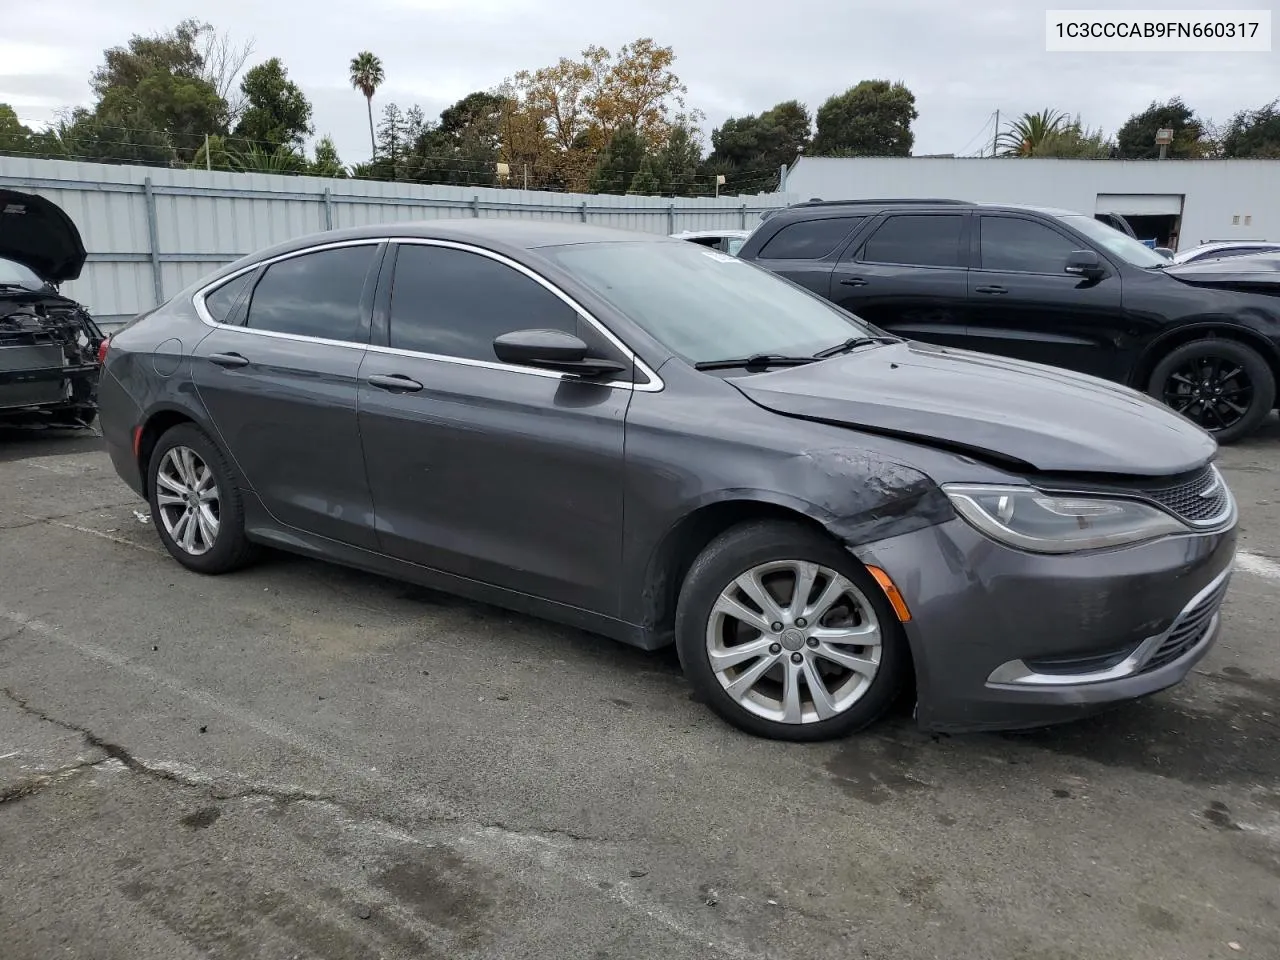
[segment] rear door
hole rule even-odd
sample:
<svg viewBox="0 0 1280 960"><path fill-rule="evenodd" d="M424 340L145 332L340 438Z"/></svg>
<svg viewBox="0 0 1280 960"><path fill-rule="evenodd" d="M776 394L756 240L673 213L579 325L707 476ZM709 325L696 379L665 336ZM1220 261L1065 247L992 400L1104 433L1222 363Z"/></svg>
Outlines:
<svg viewBox="0 0 1280 960"><path fill-rule="evenodd" d="M861 216L835 216L800 220L785 225L766 241L754 260L765 268L807 288L824 297L828 297L835 254L866 218Z"/></svg>
<svg viewBox="0 0 1280 960"><path fill-rule="evenodd" d="M266 508L278 522L305 532L364 547L376 547L371 496L365 475L356 417L357 377L368 342L374 285L383 247L378 240L315 248L271 262L265 269L238 277L208 294L202 308L216 328L193 349L192 372L195 388L232 459Z"/></svg>
<svg viewBox="0 0 1280 960"><path fill-rule="evenodd" d="M898 336L942 345L965 346L967 339L965 327L968 291L967 278L969 213L948 212L944 213L892 213L884 216L845 250L830 277L830 298L845 309Z"/></svg>
<svg viewBox="0 0 1280 960"><path fill-rule="evenodd" d="M983 213L977 217L976 264L969 274L969 333L972 349L1065 368L1121 381L1129 364L1117 344L1128 342L1129 327L1123 307L1121 275L1113 268L1101 280L1089 280L1063 272L1070 252L1090 246L1051 222L1014 213Z"/></svg>

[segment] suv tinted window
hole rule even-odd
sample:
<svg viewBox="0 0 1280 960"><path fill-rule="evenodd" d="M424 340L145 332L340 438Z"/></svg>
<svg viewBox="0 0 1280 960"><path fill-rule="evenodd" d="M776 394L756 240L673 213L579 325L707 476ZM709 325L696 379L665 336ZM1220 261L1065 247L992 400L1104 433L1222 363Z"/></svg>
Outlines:
<svg viewBox="0 0 1280 960"><path fill-rule="evenodd" d="M895 215L886 220L866 242L860 259L864 262L955 267L962 266L960 241L963 224L962 215Z"/></svg>
<svg viewBox="0 0 1280 960"><path fill-rule="evenodd" d="M819 219L797 222L786 225L765 244L757 256L770 259L818 259L830 254L865 217L840 217Z"/></svg>
<svg viewBox="0 0 1280 960"><path fill-rule="evenodd" d="M367 337L362 328L361 302L367 275L377 249L377 245L369 244L317 251L280 261L268 267L253 292L246 323L250 328L343 341L365 342Z"/></svg>
<svg viewBox="0 0 1280 960"><path fill-rule="evenodd" d="M256 271L250 270L223 284L207 294L204 299L204 304L208 312L214 321L221 323L227 323L234 306L248 286Z"/></svg>
<svg viewBox="0 0 1280 960"><path fill-rule="evenodd" d="M467 359L497 361L491 342L499 335L521 329L555 329L581 336L576 311L541 285L511 267L483 255L445 247L408 244L400 246L395 269L390 312L390 347Z"/></svg>
<svg viewBox="0 0 1280 960"><path fill-rule="evenodd" d="M981 220L980 231L981 267L986 270L1009 271L1043 274L1062 274L1069 253L1080 246L1046 225L1025 219L983 216Z"/></svg>

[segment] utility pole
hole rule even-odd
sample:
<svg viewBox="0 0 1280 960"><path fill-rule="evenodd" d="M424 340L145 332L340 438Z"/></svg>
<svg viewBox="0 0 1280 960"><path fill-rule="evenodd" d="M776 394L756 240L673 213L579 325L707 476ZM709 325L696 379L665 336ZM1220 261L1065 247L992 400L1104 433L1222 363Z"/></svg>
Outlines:
<svg viewBox="0 0 1280 960"><path fill-rule="evenodd" d="M211 171L210 141L208 132L204 136L204 147L206 155L206 170Z"/></svg>
<svg viewBox="0 0 1280 960"><path fill-rule="evenodd" d="M524 190L528 191L528 164L527 162L523 164L524 178Z"/></svg>
<svg viewBox="0 0 1280 960"><path fill-rule="evenodd" d="M997 153L1000 121L1000 112L998 108L995 112L995 122L992 145L993 150L992 157L996 157Z"/></svg>

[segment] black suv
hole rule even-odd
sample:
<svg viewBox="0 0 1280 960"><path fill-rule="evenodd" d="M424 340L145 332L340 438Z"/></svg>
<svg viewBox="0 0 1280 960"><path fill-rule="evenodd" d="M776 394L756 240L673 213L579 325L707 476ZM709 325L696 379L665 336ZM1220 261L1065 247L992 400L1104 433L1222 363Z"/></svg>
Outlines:
<svg viewBox="0 0 1280 960"><path fill-rule="evenodd" d="M902 337L1072 369L1145 391L1197 423L1225 445L1252 433L1275 406L1280 363L1280 257L1263 255L1178 265L1119 230L1086 215L1063 210L940 199L804 202L770 215L756 229L737 254L817 293L887 331Z"/></svg>

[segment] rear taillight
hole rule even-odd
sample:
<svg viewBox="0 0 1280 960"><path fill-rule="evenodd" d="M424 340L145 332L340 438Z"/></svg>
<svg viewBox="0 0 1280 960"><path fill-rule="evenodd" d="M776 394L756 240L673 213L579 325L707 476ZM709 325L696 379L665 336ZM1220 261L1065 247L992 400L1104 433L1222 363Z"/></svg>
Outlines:
<svg viewBox="0 0 1280 960"><path fill-rule="evenodd" d="M99 365L104 365L110 342L110 337L104 337L99 346L97 354L97 361Z"/></svg>

